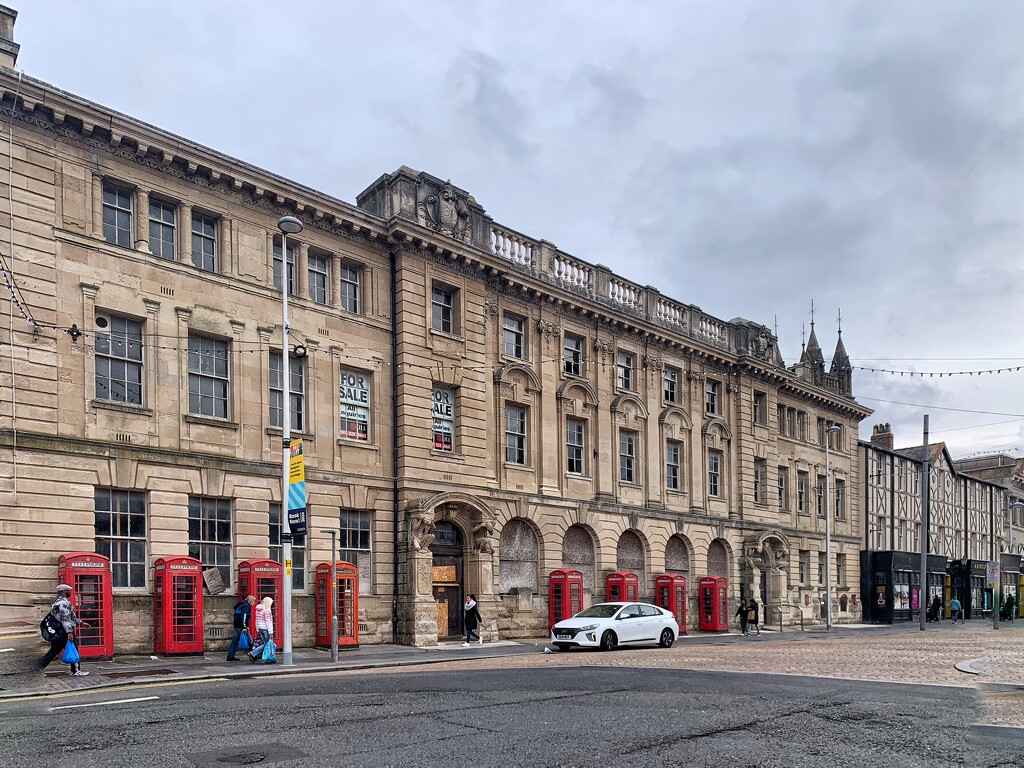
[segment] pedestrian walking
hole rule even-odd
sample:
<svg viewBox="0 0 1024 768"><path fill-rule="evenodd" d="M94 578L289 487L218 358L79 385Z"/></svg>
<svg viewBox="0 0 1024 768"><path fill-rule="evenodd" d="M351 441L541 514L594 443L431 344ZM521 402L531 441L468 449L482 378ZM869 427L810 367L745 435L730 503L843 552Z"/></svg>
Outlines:
<svg viewBox="0 0 1024 768"><path fill-rule="evenodd" d="M262 655L263 646L270 641L271 636L273 633L273 616L272 609L273 599L267 595L255 608L255 612L256 628L259 639L253 646L249 653L249 659L254 664Z"/></svg>
<svg viewBox="0 0 1024 768"><path fill-rule="evenodd" d="M744 636L748 636L748 611L747 602L745 599L741 599L735 615L739 618L739 620L741 631Z"/></svg>
<svg viewBox="0 0 1024 768"><path fill-rule="evenodd" d="M938 595L935 595L926 614L926 621L938 623L941 615L942 601Z"/></svg>
<svg viewBox="0 0 1024 768"><path fill-rule="evenodd" d="M74 643L74 631L78 626L89 627L88 623L81 620L77 615L70 601L72 589L68 584L59 584L56 588L56 595L51 604L50 614L56 619L63 631L50 641L50 648L45 655L38 660L37 669L42 671L56 658L62 655L69 641ZM87 676L89 672L81 670L79 662L70 663L70 675L75 676Z"/></svg>
<svg viewBox="0 0 1024 768"><path fill-rule="evenodd" d="M482 636L475 631L482 621L480 614L477 607L476 596L471 593L465 602L464 609L464 619L466 631L466 639L462 646L468 647L475 636L478 641L478 643L482 645L484 641Z"/></svg>
<svg viewBox="0 0 1024 768"><path fill-rule="evenodd" d="M958 598L954 596L950 602L949 606L951 613L951 620L953 625L957 624L958 619L962 625L963 621L960 619L961 611L961 604Z"/></svg>
<svg viewBox="0 0 1024 768"><path fill-rule="evenodd" d="M748 621L748 632L750 627L752 626L758 636L761 634L759 627L759 606L756 599L751 599L748 603L748 611L747 615Z"/></svg>
<svg viewBox="0 0 1024 768"><path fill-rule="evenodd" d="M252 609L256 602L255 596L249 595L243 600L236 603L233 609L233 634L227 654L226 661L237 661L236 652L238 650L239 642L243 634L247 635ZM248 647L251 648L252 644L250 640Z"/></svg>

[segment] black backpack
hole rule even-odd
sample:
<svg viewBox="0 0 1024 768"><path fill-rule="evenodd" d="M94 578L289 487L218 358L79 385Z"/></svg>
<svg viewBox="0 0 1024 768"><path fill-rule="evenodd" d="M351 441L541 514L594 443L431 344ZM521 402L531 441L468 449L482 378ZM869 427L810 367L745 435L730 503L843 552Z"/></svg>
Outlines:
<svg viewBox="0 0 1024 768"><path fill-rule="evenodd" d="M67 634L62 624L51 611L44 616L39 625L41 635L43 640L47 642L52 642Z"/></svg>

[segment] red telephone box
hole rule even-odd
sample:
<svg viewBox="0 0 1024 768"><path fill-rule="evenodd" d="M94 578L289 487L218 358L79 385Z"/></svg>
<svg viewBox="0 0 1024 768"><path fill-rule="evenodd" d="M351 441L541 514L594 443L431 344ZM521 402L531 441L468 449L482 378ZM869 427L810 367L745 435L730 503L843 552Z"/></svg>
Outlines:
<svg viewBox="0 0 1024 768"><path fill-rule="evenodd" d="M681 635L686 632L687 595L685 577L674 574L665 574L657 577L655 581L655 604L672 612L677 621Z"/></svg>
<svg viewBox="0 0 1024 768"><path fill-rule="evenodd" d="M202 562L194 558L181 556L156 559L154 566L153 577L154 613L154 652L166 654L202 654L203 647Z"/></svg>
<svg viewBox="0 0 1024 768"><path fill-rule="evenodd" d="M617 571L606 575L606 602L638 601L638 576L631 572Z"/></svg>
<svg viewBox="0 0 1024 768"><path fill-rule="evenodd" d="M336 598L336 605L338 620L338 647L358 648L358 570L356 565L339 560L336 564L337 593ZM331 567L330 563L320 563L315 570L315 643L319 646L331 646L331 629L333 613L329 594L330 590Z"/></svg>
<svg viewBox="0 0 1024 768"><path fill-rule="evenodd" d="M698 589L699 629L703 631L727 631L729 618L727 588L727 580L723 577L705 577L700 579Z"/></svg>
<svg viewBox="0 0 1024 768"><path fill-rule="evenodd" d="M81 658L110 658L113 654L113 637L112 576L108 557L90 552L71 552L58 557L57 574L58 583L63 583L72 587L71 602L79 618L91 626L78 628L74 634Z"/></svg>
<svg viewBox="0 0 1024 768"><path fill-rule="evenodd" d="M258 604L264 597L271 597L273 601L272 610L274 618L272 639L280 648L283 641L283 618L281 614L283 607L283 566L276 561L268 559L252 559L240 562L237 570L238 600L242 601L250 594L255 596ZM256 634L255 605L250 617L249 629L252 636Z"/></svg>
<svg viewBox="0 0 1024 768"><path fill-rule="evenodd" d="M571 617L583 610L583 578L581 572L573 569L562 568L554 570L549 574L549 629L557 622Z"/></svg>

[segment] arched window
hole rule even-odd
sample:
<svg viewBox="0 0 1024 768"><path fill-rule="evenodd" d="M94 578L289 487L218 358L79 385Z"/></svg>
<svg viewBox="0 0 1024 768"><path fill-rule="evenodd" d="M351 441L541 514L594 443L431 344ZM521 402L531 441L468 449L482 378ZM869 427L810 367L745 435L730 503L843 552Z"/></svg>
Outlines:
<svg viewBox="0 0 1024 768"><path fill-rule="evenodd" d="M538 545L536 536L531 526L525 520L516 518L507 522L501 532L499 546L499 589L501 593L508 593L517 588L524 588L537 591Z"/></svg>
<svg viewBox="0 0 1024 768"><path fill-rule="evenodd" d="M638 535L631 531L626 531L619 537L616 556L616 569L620 571L628 571L637 575L639 583L639 594L645 594L645 555L643 543Z"/></svg>
<svg viewBox="0 0 1024 768"><path fill-rule="evenodd" d="M582 573L584 589L593 593L595 578L595 551L593 539L586 529L578 525L573 525L567 530L563 540L562 561L564 567L577 570Z"/></svg>
<svg viewBox="0 0 1024 768"><path fill-rule="evenodd" d="M713 576L729 577L729 560L727 550L722 542L715 540L709 545L708 554L708 575Z"/></svg>
<svg viewBox="0 0 1024 768"><path fill-rule="evenodd" d="M689 576L690 564L689 549L685 540L681 536L675 535L670 538L666 546L665 563L666 573Z"/></svg>

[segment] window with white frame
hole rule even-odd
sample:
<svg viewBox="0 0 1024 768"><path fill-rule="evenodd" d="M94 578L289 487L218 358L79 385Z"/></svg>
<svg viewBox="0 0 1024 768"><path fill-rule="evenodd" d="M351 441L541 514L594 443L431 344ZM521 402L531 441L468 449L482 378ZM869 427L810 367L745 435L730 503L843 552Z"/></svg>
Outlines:
<svg viewBox="0 0 1024 768"><path fill-rule="evenodd" d="M566 422L566 472L573 474L584 475L585 463L584 459L585 453L585 420L567 417Z"/></svg>
<svg viewBox="0 0 1024 768"><path fill-rule="evenodd" d="M632 483L636 482L637 442L637 433L629 430L619 430L619 459L620 481L625 482Z"/></svg>
<svg viewBox="0 0 1024 768"><path fill-rule="evenodd" d="M716 415L720 413L721 384L718 380L708 379L705 384L705 413L708 415Z"/></svg>
<svg viewBox="0 0 1024 768"><path fill-rule="evenodd" d="M329 276L329 255L309 251L307 258L307 278L309 298L317 304L328 304L329 298L328 294Z"/></svg>
<svg viewBox="0 0 1024 768"><path fill-rule="evenodd" d="M282 262L281 243L278 239L273 246L273 281L275 289L282 290L282 273L284 270L284 266ZM288 295L295 295L295 247L290 241L287 250L287 268L286 272L287 286Z"/></svg>
<svg viewBox="0 0 1024 768"><path fill-rule="evenodd" d="M149 248L151 253L161 258L175 261L176 255L176 221L177 209L174 204L151 198L149 205Z"/></svg>
<svg viewBox="0 0 1024 768"><path fill-rule="evenodd" d="M767 393L755 391L753 394L753 422L760 425L766 425L768 418L768 398Z"/></svg>
<svg viewBox="0 0 1024 768"><path fill-rule="evenodd" d="M188 374L189 414L224 419L228 417L229 371L228 342L207 337L190 334L188 340Z"/></svg>
<svg viewBox="0 0 1024 768"><path fill-rule="evenodd" d="M339 399L339 438L367 443L369 439L369 416L371 404L371 378L369 374L359 371L342 368L340 372Z"/></svg>
<svg viewBox="0 0 1024 768"><path fill-rule="evenodd" d="M146 497L144 492L121 490L109 488L96 488L94 492L94 513L95 551L109 558L112 578L112 586L116 588L145 588L148 565L146 552L147 532Z"/></svg>
<svg viewBox="0 0 1024 768"><path fill-rule="evenodd" d="M663 371L663 399L666 404L679 404L679 383L680 371L674 367L666 366Z"/></svg>
<svg viewBox="0 0 1024 768"><path fill-rule="evenodd" d="M143 339L141 322L117 316L98 315L95 320L96 328L94 339L95 398L134 405L143 405Z"/></svg>
<svg viewBox="0 0 1024 768"><path fill-rule="evenodd" d="M369 511L341 509L339 524L339 558L356 566L358 570L359 594L371 594L372 577L371 562L371 531L372 513Z"/></svg>
<svg viewBox="0 0 1024 768"><path fill-rule="evenodd" d="M505 459L508 464L527 465L527 408L516 404L505 404Z"/></svg>
<svg viewBox="0 0 1024 768"><path fill-rule="evenodd" d="M232 559L232 520L230 499L201 496L188 496L188 555L201 561L204 568L215 567L219 569L224 585L231 585Z"/></svg>
<svg viewBox="0 0 1024 768"><path fill-rule="evenodd" d="M826 482L825 476L819 475L817 477L816 496L816 511L818 517L825 517L825 512L826 490L825 486Z"/></svg>
<svg viewBox="0 0 1024 768"><path fill-rule="evenodd" d="M192 229L191 255L193 265L199 269L210 272L217 272L217 218L198 212L193 212L191 225Z"/></svg>
<svg viewBox="0 0 1024 768"><path fill-rule="evenodd" d="M577 376L582 375L582 370L584 339L577 335L566 332L564 336L563 349L563 369L566 374Z"/></svg>
<svg viewBox="0 0 1024 768"><path fill-rule="evenodd" d="M340 288L340 305L343 310L355 314L360 313L360 285L361 271L358 266L343 262L340 266L339 284Z"/></svg>
<svg viewBox="0 0 1024 768"><path fill-rule="evenodd" d="M289 356L289 367L290 371L289 386L290 411L291 415L290 430L303 431L305 423L304 418L305 389L304 385L305 359ZM270 427L282 428L283 424L282 416L283 394L282 366L283 352L271 350L269 356L269 409Z"/></svg>
<svg viewBox="0 0 1024 768"><path fill-rule="evenodd" d="M517 358L523 358L525 354L525 320L521 317L505 314L503 318L502 332L503 350L504 355Z"/></svg>
<svg viewBox="0 0 1024 768"><path fill-rule="evenodd" d="M633 354L625 351L618 351L616 359L617 385L620 389L633 390L635 385L635 358Z"/></svg>
<svg viewBox="0 0 1024 768"><path fill-rule="evenodd" d="M834 509L833 513L835 518L839 520L845 519L846 515L845 506L845 481L837 479L834 483Z"/></svg>
<svg viewBox="0 0 1024 768"><path fill-rule="evenodd" d="M273 501L269 506L269 555L271 559L283 564L281 537L282 532L281 509L281 504ZM305 590L306 537L293 535L292 558L292 568L293 588L300 590Z"/></svg>
<svg viewBox="0 0 1024 768"><path fill-rule="evenodd" d="M454 424L455 388L434 384L432 393L433 448L438 451L449 452L454 452Z"/></svg>
<svg viewBox="0 0 1024 768"><path fill-rule="evenodd" d="M753 479L754 483L753 487L754 493L754 502L761 504L767 503L766 485L767 473L767 461L763 459L754 459L754 475Z"/></svg>
<svg viewBox="0 0 1024 768"><path fill-rule="evenodd" d="M789 511L788 482L788 468L784 467L778 467L778 500L780 510Z"/></svg>
<svg viewBox="0 0 1024 768"><path fill-rule="evenodd" d="M808 492L809 476L807 472L798 472L797 477L797 510L799 514L809 514L807 496Z"/></svg>
<svg viewBox="0 0 1024 768"><path fill-rule="evenodd" d="M805 585L809 583L810 561L810 550L799 550L798 569L798 578L800 584Z"/></svg>
<svg viewBox="0 0 1024 768"><path fill-rule="evenodd" d="M682 475L681 470L682 444L678 441L670 440L666 442L666 461L665 474L666 488L669 490L678 491L682 489Z"/></svg>
<svg viewBox="0 0 1024 768"><path fill-rule="evenodd" d="M817 584L823 584L824 580L826 561L825 553L819 551L817 563Z"/></svg>
<svg viewBox="0 0 1024 768"><path fill-rule="evenodd" d="M102 192L102 222L104 239L109 243L128 247L132 247L132 192L104 180Z"/></svg>
<svg viewBox="0 0 1024 768"><path fill-rule="evenodd" d="M707 453L707 487L709 496L717 498L723 496L721 483L723 453L715 449L709 449Z"/></svg>
<svg viewBox="0 0 1024 768"><path fill-rule="evenodd" d="M454 334L458 332L455 319L455 309L456 289L434 281L432 285L431 298L431 327L435 330L447 333Z"/></svg>

